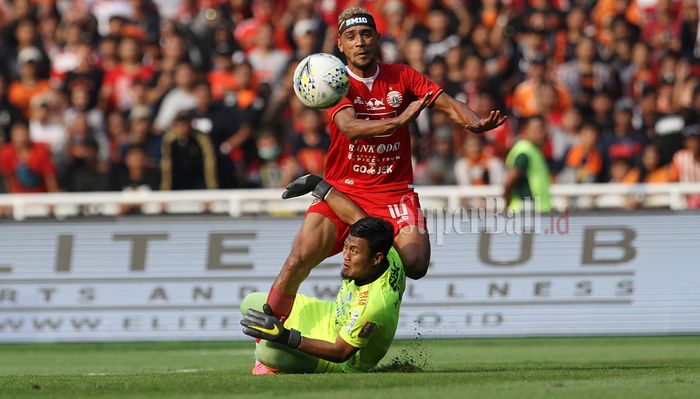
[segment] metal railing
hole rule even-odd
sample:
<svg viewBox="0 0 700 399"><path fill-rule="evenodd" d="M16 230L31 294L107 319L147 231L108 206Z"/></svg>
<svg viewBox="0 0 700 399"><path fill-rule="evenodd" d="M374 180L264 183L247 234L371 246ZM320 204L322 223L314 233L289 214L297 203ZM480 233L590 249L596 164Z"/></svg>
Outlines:
<svg viewBox="0 0 700 399"><path fill-rule="evenodd" d="M311 200L309 196L282 201L280 189L241 189L237 190L152 191L99 192L91 193L7 194L0 195L0 211L15 220L23 220L29 217L53 216L59 219L76 216L111 216L123 213L125 207L139 207L144 214L167 214L200 213L228 214L232 217L247 215L264 215L283 216L304 213ZM700 195L700 183L673 183L669 184L646 184L630 185L606 184L551 185L554 206L559 210L570 209L617 209L629 206L631 200L640 207L663 208L673 210L682 210L687 208L686 196L691 195ZM502 186L421 186L416 188L424 208L453 210L458 208L490 204L485 199L501 198ZM502 203L490 202L491 206L502 207Z"/></svg>

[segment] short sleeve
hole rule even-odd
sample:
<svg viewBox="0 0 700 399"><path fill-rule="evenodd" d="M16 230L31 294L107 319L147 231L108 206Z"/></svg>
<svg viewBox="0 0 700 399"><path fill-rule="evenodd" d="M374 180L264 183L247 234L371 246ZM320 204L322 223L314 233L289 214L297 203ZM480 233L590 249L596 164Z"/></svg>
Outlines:
<svg viewBox="0 0 700 399"><path fill-rule="evenodd" d="M514 167L522 174L526 174L527 172L529 161L527 156L524 153L520 153L516 158L514 162Z"/></svg>
<svg viewBox="0 0 700 399"><path fill-rule="evenodd" d="M443 89L424 75L413 68L405 65L401 75L404 80L406 88L418 98L422 98L426 94L432 90L433 94L428 104L428 107L432 107L439 94L442 93Z"/></svg>
<svg viewBox="0 0 700 399"><path fill-rule="evenodd" d="M341 110L349 107L353 107L352 103L346 95L339 103L332 107L327 109L326 111L329 118L329 122L332 123L334 122L334 118L337 113Z"/></svg>
<svg viewBox="0 0 700 399"><path fill-rule="evenodd" d="M348 344L356 348L364 348L369 342L379 323L377 315L368 308L364 306L355 306L352 310L346 324L342 326L339 332L339 336Z"/></svg>

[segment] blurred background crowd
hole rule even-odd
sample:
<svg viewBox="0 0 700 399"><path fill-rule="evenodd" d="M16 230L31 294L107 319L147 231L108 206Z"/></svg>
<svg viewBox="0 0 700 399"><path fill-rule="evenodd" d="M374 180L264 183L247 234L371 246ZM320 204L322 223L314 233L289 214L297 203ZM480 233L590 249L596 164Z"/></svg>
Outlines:
<svg viewBox="0 0 700 399"><path fill-rule="evenodd" d="M137 189L164 190L219 188L281 187L303 173L322 174L329 141L326 113L304 108L294 95L290 78L299 59L318 51L336 53L337 15L346 7L359 4L373 12L381 35L382 62L410 64L482 116L496 108L511 116L505 125L482 136L467 134L437 110L425 111L411 127L416 184L463 185L502 184L505 173L504 158L530 117L543 116L547 139L542 148L555 183L700 181L700 44L698 40L698 2L694 0L375 0L250 0L13 0L0 2L0 192L89 191Z"/></svg>

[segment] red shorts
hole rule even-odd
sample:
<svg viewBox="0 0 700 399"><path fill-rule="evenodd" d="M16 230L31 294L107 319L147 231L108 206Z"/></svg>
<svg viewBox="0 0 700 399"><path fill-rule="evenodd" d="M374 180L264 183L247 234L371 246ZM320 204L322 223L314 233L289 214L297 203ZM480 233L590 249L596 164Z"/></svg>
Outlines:
<svg viewBox="0 0 700 399"><path fill-rule="evenodd" d="M397 193L344 193L359 206L370 216L383 219L392 224L395 237L404 226L418 226L426 230L426 220L421 210L418 195L413 191ZM318 213L330 219L336 225L336 234L335 243L330 256L341 252L350 227L342 221L325 201L315 200L305 214Z"/></svg>

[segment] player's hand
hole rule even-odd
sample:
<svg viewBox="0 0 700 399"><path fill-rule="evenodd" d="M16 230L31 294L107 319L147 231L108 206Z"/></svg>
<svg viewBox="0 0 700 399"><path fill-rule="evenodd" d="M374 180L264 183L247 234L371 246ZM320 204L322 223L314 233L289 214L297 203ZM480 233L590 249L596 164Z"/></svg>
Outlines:
<svg viewBox="0 0 700 399"><path fill-rule="evenodd" d="M286 329L281 321L273 313L269 305L264 303L262 312L251 309L248 310L241 321L244 333L249 336L275 342L294 348L298 348L301 341L301 335L299 331L292 329Z"/></svg>
<svg viewBox="0 0 700 399"><path fill-rule="evenodd" d="M410 103L406 109L401 113L402 121L402 125L408 124L417 118L422 110L426 107L432 98L433 92L431 91L421 98Z"/></svg>
<svg viewBox="0 0 700 399"><path fill-rule="evenodd" d="M465 125L465 128L475 133L482 133L491 130L504 124L507 119L507 116L503 115L498 111L491 111L488 117L481 119L475 123L471 124Z"/></svg>
<svg viewBox="0 0 700 399"><path fill-rule="evenodd" d="M314 175L308 174L296 179L287 185L285 190L282 195L283 200L296 197L312 192L312 195L317 198L323 200L333 187L321 177Z"/></svg>

